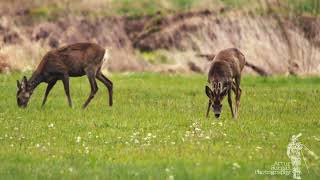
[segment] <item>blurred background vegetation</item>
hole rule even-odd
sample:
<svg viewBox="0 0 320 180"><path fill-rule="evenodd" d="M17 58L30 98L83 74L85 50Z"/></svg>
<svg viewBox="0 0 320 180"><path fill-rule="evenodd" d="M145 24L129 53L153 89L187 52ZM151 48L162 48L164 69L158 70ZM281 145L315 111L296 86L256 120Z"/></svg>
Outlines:
<svg viewBox="0 0 320 180"><path fill-rule="evenodd" d="M0 2L3 11L8 11L14 9L30 9L31 14L38 17L47 18L52 18L65 15L65 14L94 16L105 16L109 15L112 16L116 15L123 16L140 16L153 15L160 12L165 14L168 13L172 13L184 11L194 11L206 9L214 10L222 7L227 8L240 9L244 9L260 13L267 13L267 0L160 0L162 1L156 0L32 0L34 1L26 0L3 0ZM278 13L287 14L295 14L320 15L320 0L268 0L269 5L271 5L276 8Z"/></svg>

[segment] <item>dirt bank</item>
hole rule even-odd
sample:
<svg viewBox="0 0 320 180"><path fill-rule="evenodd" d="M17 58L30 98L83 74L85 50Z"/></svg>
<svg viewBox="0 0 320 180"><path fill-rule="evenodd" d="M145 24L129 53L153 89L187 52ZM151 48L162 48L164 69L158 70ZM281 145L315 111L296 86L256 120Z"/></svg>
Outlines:
<svg viewBox="0 0 320 180"><path fill-rule="evenodd" d="M222 49L230 47L238 47L246 56L248 61L263 68L271 74L288 74L290 64L297 74L320 74L320 68L320 41L320 34L318 30L320 26L319 18L309 17L300 17L293 20L286 18L281 18L281 25L285 30L281 29L277 18L271 15L256 16L251 13L232 12L222 9L216 12L212 11L189 12L170 15L164 15L160 13L156 15L137 18L121 17L86 18L82 17L66 17L51 21L33 21L27 18L29 12L18 13L13 16L1 16L0 21L0 36L1 44L0 55L3 63L7 64L6 68L25 70L34 68L46 51L59 46L76 42L85 41L96 42L111 49L111 59L104 67L111 71L150 71L173 72L205 72L209 63L195 55L201 53L216 53ZM171 63L151 63L140 52L160 53ZM254 73L248 68L246 73Z"/></svg>

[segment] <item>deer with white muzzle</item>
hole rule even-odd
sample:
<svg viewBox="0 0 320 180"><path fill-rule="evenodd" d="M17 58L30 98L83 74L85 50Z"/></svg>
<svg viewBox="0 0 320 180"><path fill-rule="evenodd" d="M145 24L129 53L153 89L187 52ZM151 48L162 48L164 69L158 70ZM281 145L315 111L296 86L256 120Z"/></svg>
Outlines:
<svg viewBox="0 0 320 180"><path fill-rule="evenodd" d="M230 48L221 51L214 57L208 74L208 82L210 85L212 87L206 86L205 91L209 99L207 112L205 117L209 117L210 107L214 113L216 118L219 118L222 110L222 101L227 94L228 96L228 101L231 112L233 118L237 119L240 102L241 92L240 84L241 78L241 73L245 65L245 58L243 54L239 50L235 48ZM233 111L233 107L231 94L232 90L235 94L235 108Z"/></svg>

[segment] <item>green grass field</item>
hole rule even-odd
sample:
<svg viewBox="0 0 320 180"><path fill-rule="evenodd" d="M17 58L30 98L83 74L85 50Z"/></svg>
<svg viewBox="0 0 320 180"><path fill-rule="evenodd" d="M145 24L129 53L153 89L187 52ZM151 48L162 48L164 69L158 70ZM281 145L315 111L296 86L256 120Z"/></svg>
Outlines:
<svg viewBox="0 0 320 180"><path fill-rule="evenodd" d="M260 179L288 179L292 176L264 176L255 174L255 169L268 170L275 161L290 162L286 154L291 135L303 133L299 140L317 155L303 151L309 168L309 174L302 161L302 179L320 179L320 160L314 156L320 155L320 78L271 77L266 79L259 77L244 77L242 81L243 95L241 101L240 116L237 121L233 120L225 99L223 109L222 118L217 121L211 113L209 120L205 118L207 99L204 90L206 75L168 75L144 73L109 76L114 83L114 107L108 107L107 89L99 82L99 91L86 110L82 110L81 106L89 94L89 84L86 77L71 79L71 92L74 108L68 108L61 81L56 85L49 96L45 108L41 110L41 103L45 88L45 84L40 85L34 92L27 109L19 109L16 104L16 79L21 79L22 74L0 75L0 179Z"/></svg>

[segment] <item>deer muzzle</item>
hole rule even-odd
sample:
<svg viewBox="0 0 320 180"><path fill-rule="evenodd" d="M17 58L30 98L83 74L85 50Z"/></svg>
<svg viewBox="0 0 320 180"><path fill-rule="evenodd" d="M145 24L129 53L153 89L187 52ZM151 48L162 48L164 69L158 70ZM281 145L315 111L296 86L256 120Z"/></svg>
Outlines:
<svg viewBox="0 0 320 180"><path fill-rule="evenodd" d="M223 104L215 104L211 107L213 107L213 111L215 115L216 118L219 118L221 113L222 105Z"/></svg>

